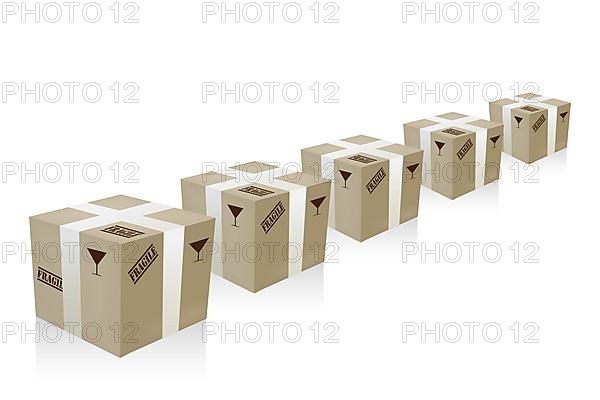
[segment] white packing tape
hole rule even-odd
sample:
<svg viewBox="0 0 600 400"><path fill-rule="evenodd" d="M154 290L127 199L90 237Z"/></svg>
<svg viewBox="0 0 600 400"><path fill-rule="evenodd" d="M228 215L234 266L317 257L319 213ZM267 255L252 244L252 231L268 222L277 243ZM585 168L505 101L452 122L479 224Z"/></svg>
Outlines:
<svg viewBox="0 0 600 400"><path fill-rule="evenodd" d="M541 96L528 100L524 99L520 100L515 103L507 104L502 107L502 112L504 127L504 151L512 156L512 129L511 110L528 105L541 108L548 110L548 133L547 154L549 155L555 153L556 149L557 126L558 112L558 107L544 102L552 98L549 97Z"/></svg>
<svg viewBox="0 0 600 400"><path fill-rule="evenodd" d="M290 252L298 248L302 249L304 244L307 187L274 178L283 176L284 172L280 167L258 173L237 170L228 168L219 173L234 178L223 182L206 186L206 205L207 215L215 217L216 221L215 236L215 241L219 246L223 246L222 225L223 221L222 210L222 192L231 189L254 184L261 184L289 192L290 207L289 226L289 234ZM297 258L291 252L288 268L288 277L302 271L303 254L301 250ZM213 257L212 272L220 276L224 276L222 257Z"/></svg>
<svg viewBox="0 0 600 400"><path fill-rule="evenodd" d="M179 330L182 270L183 266L184 237L185 227L146 217L146 215L174 208L173 207L152 203L148 203L120 210L87 203L70 208L90 213L97 215L94 217L60 226L61 258L61 263L63 278L63 306L65 323L74 323L74 332L77 336L81 336L81 276L79 236L83 231L122 221L145 227L163 232L164 239L163 264L163 337ZM68 251L76 247L79 252Z"/></svg>
<svg viewBox="0 0 600 400"><path fill-rule="evenodd" d="M431 178L432 172L431 132L446 129L444 128L454 127L475 132L476 136L475 186L477 188L484 186L485 182L486 156L487 142L487 129L475 126L467 123L481 119L479 118L470 116L466 116L455 120L450 120L439 117L426 118L437 123L437 124L426 127L420 129L420 146L424 151L423 184L431 189L433 184Z"/></svg>

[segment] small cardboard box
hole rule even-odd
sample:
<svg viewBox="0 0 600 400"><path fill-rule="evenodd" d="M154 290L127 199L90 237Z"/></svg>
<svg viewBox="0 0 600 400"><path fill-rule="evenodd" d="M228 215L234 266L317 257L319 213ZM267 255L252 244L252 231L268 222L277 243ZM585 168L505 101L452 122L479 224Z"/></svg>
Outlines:
<svg viewBox="0 0 600 400"><path fill-rule="evenodd" d="M329 226L359 241L363 241L385 231L417 217L419 205L423 151L413 148L367 136L361 135L301 150L303 171L328 179L333 179L332 202L329 219Z"/></svg>
<svg viewBox="0 0 600 400"><path fill-rule="evenodd" d="M517 96L516 100L508 99L503 99L491 102L489 106L491 120L503 123L505 139L504 144L504 152L526 163L531 163L563 149L567 147L571 105L571 103L530 93Z"/></svg>
<svg viewBox="0 0 600 400"><path fill-rule="evenodd" d="M453 112L404 124L405 144L412 146L422 148L424 152L423 183L427 187L451 199L455 199L465 194L499 179L503 133L502 124L464 115Z"/></svg>
<svg viewBox="0 0 600 400"><path fill-rule="evenodd" d="M184 209L208 214L216 218L215 247L212 272L252 292L257 292L280 281L324 262L327 233L327 218L329 207L330 182L313 176L296 172L287 175L281 168L259 162L252 162L225 169L219 172L210 172L182 179L181 184Z"/></svg>
<svg viewBox="0 0 600 400"><path fill-rule="evenodd" d="M33 257L33 273L37 316L120 357L206 318L210 275L211 253L205 249L212 246L214 231L214 218L125 196L116 196L109 198L31 217L30 222Z"/></svg>

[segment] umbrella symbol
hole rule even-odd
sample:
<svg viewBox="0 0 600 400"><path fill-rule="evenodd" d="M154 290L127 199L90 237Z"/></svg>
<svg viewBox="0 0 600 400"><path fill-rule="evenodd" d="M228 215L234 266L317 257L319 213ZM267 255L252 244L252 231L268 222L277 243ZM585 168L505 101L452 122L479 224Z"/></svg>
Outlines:
<svg viewBox="0 0 600 400"><path fill-rule="evenodd" d="M318 198L311 201L312 204L316 207L317 211L316 216L320 215L319 211L320 207L326 198L326 196L320 198Z"/></svg>
<svg viewBox="0 0 600 400"><path fill-rule="evenodd" d="M520 123L522 122L523 118L523 117L516 116L514 117L518 125L518 127L516 128L520 129Z"/></svg>
<svg viewBox="0 0 600 400"><path fill-rule="evenodd" d="M197 258L195 262L197 263L198 262L203 261L200 257L200 253L205 246L209 239L210 238L206 238L199 241L194 242L189 244L197 253Z"/></svg>
<svg viewBox="0 0 600 400"><path fill-rule="evenodd" d="M444 142L436 141L435 142L435 143L438 148L438 155L441 156L442 156L441 152L442 148L446 145L445 144Z"/></svg>
<svg viewBox="0 0 600 400"><path fill-rule="evenodd" d="M108 253L97 250L89 248L87 249L95 264L95 271L93 274L97 276L101 276L98 271L99 264L103 259L106 255Z"/></svg>
<svg viewBox="0 0 600 400"><path fill-rule="evenodd" d="M348 189L347 184L348 179L351 177L352 173L347 171L339 170L341 171L339 171L342 176L342 177L344 180L345 181L344 186L345 189Z"/></svg>
<svg viewBox="0 0 600 400"><path fill-rule="evenodd" d="M414 174L417 169L418 168L420 164L417 163L417 164L412 165L407 167L408 170L411 174L411 180L414 179Z"/></svg>
<svg viewBox="0 0 600 400"><path fill-rule="evenodd" d="M563 124L565 121L565 117L570 113L568 112L564 112L560 114Z"/></svg>
<svg viewBox="0 0 600 400"><path fill-rule="evenodd" d="M501 136L499 135L500 136L496 136L489 139L492 141L494 145L494 150L496 147L496 145Z"/></svg>
<svg viewBox="0 0 600 400"><path fill-rule="evenodd" d="M234 218L234 222L233 226L239 228L239 227L237 224L237 219L243 210L243 208L236 206L232 205L228 205L229 208Z"/></svg>

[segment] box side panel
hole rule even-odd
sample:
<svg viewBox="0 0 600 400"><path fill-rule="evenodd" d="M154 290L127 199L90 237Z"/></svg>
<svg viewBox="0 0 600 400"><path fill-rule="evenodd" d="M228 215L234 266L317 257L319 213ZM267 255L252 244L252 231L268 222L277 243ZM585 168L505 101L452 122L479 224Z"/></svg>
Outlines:
<svg viewBox="0 0 600 400"><path fill-rule="evenodd" d="M179 329L183 329L206 319L210 281L212 260L215 220L213 219L204 222L188 226L185 228L181 300Z"/></svg>
<svg viewBox="0 0 600 400"><path fill-rule="evenodd" d="M305 213L305 219L302 267L303 271L320 264L324 262L327 237L328 216L329 214L331 182L327 182L307 187L307 197Z"/></svg>
<svg viewBox="0 0 600 400"><path fill-rule="evenodd" d="M33 277L35 298L36 316L42 319L58 326L64 329L63 293L61 259L60 229L59 225L54 224L32 217L30 220L30 232L31 236Z"/></svg>
<svg viewBox="0 0 600 400"><path fill-rule="evenodd" d="M402 177L402 192L400 215L400 223L403 223L418 217L422 179L423 157L423 150L406 156L404 157L404 161Z"/></svg>
<svg viewBox="0 0 600 400"><path fill-rule="evenodd" d="M501 162L501 156L504 143L503 132L503 126L496 126L498 127L488 129L487 134L487 139L486 144L477 143L477 146L482 145L486 145L486 159L485 166L476 166L476 168L484 168L484 183L488 184L499 179Z"/></svg>
<svg viewBox="0 0 600 400"><path fill-rule="evenodd" d="M202 214L206 214L206 207L205 186L200 184L191 182L186 180L181 180L182 202L182 209L196 212Z"/></svg>
<svg viewBox="0 0 600 400"><path fill-rule="evenodd" d="M384 160L376 163L370 164L362 169L361 201L362 205L361 210L361 241L372 237L389 229L389 197L390 189L389 168L390 164L388 160ZM396 206L400 207L400 203Z"/></svg>

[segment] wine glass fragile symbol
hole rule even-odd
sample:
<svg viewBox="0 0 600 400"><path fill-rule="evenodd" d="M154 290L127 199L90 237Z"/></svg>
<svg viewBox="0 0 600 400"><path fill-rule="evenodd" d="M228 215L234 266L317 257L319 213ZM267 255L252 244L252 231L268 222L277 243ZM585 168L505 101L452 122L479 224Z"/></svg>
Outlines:
<svg viewBox="0 0 600 400"><path fill-rule="evenodd" d="M496 147L497 143L500 138L500 136L496 136L491 138L490 139L494 145L494 149L496 149Z"/></svg>
<svg viewBox="0 0 600 400"><path fill-rule="evenodd" d="M347 189L348 189L347 184L348 179L351 177L352 173L347 171L339 170L341 171L339 171L342 176L342 177L344 180L344 188Z"/></svg>
<svg viewBox="0 0 600 400"><path fill-rule="evenodd" d="M438 155L441 156L442 156L441 152L442 148L446 145L445 144L444 142L436 141L435 142L435 143L438 148Z"/></svg>
<svg viewBox="0 0 600 400"><path fill-rule="evenodd" d="M234 218L234 222L233 226L237 228L239 228L239 226L237 224L237 219L243 210L243 208L241 207L236 206L232 205L228 205L229 208Z"/></svg>
<svg viewBox="0 0 600 400"><path fill-rule="evenodd" d="M563 124L565 121L565 119L569 112L564 112L560 114Z"/></svg>
<svg viewBox="0 0 600 400"><path fill-rule="evenodd" d="M89 248L88 247L88 251L93 260L95 264L95 271L92 275L100 276L98 270L99 264L103 259L106 255L108 253L97 250Z"/></svg>
<svg viewBox="0 0 600 400"><path fill-rule="evenodd" d="M317 210L317 214L316 212L315 216L321 215L319 211L322 204L326 198L326 196L312 200L311 202L315 207Z"/></svg>
<svg viewBox="0 0 600 400"><path fill-rule="evenodd" d="M202 251L209 239L210 238L206 238L189 244L197 253L197 258L195 261L196 263L202 261L203 261L200 257L200 252Z"/></svg>
<svg viewBox="0 0 600 400"><path fill-rule="evenodd" d="M518 125L517 128L520 129L520 123L522 122L523 118L523 117L516 116L514 117Z"/></svg>
<svg viewBox="0 0 600 400"><path fill-rule="evenodd" d="M407 167L408 170L411 174L411 180L414 179L414 174L417 169L418 168L420 164L415 164Z"/></svg>

